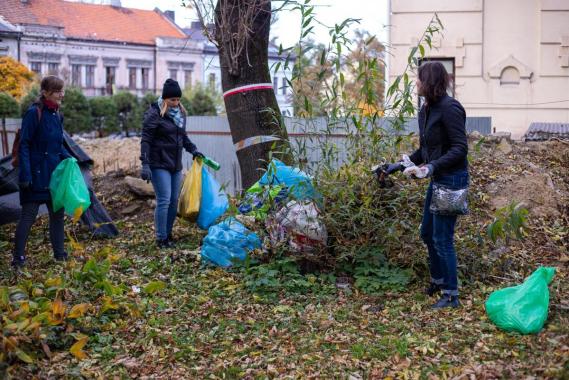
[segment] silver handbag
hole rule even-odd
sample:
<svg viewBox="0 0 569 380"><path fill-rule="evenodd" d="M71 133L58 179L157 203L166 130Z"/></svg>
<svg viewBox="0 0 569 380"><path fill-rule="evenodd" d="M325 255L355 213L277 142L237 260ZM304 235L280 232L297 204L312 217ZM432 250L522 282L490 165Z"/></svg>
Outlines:
<svg viewBox="0 0 569 380"><path fill-rule="evenodd" d="M432 197L429 209L431 213L438 215L446 215L450 216L455 215L464 215L468 213L468 187L461 189L455 190L443 185L433 182Z"/></svg>

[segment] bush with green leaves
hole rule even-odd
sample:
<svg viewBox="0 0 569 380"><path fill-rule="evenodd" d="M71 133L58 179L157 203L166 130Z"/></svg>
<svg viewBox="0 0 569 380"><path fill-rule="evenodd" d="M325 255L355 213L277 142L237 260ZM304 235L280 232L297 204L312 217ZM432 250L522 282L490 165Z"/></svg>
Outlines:
<svg viewBox="0 0 569 380"><path fill-rule="evenodd" d="M142 113L143 114L144 114L151 104L155 103L157 101L158 97L157 95L151 92L147 92L140 100L140 106Z"/></svg>
<svg viewBox="0 0 569 380"><path fill-rule="evenodd" d="M120 128L124 134L128 137L131 132L137 132L141 129L142 119L142 111L140 108L138 100L136 96L129 92L121 91L112 96L113 101L117 109Z"/></svg>
<svg viewBox="0 0 569 380"><path fill-rule="evenodd" d="M4 119L7 118L11 118L18 117L19 113L19 106L17 100L13 97L7 93L2 92L0 95L0 118Z"/></svg>
<svg viewBox="0 0 569 380"><path fill-rule="evenodd" d="M488 225L487 232L488 237L495 243L499 240L503 240L507 246L513 238L519 240L523 239L527 230L527 222L528 210L520 204L513 201L508 205L497 210L495 214L493 222Z"/></svg>
<svg viewBox="0 0 569 380"><path fill-rule="evenodd" d="M213 116L217 115L217 110L221 103L221 96L215 92L205 87L202 84L198 83L193 86L183 91L183 98L186 98L183 104L187 109L189 115L204 116ZM189 110L186 106L189 100Z"/></svg>
<svg viewBox="0 0 569 380"><path fill-rule="evenodd" d="M64 116L64 127L67 132L71 134L90 131L93 127L90 107L89 102L83 93L77 88L71 87L66 89L65 95L61 107L61 111Z"/></svg>
<svg viewBox="0 0 569 380"><path fill-rule="evenodd" d="M104 135L118 131L118 114L116 106L111 97L105 96L96 97L90 98L89 101L93 123L99 137L103 137Z"/></svg>
<svg viewBox="0 0 569 380"><path fill-rule="evenodd" d="M26 94L20 101L20 114L22 117L33 103L37 102L40 93L39 86L37 85L33 85Z"/></svg>

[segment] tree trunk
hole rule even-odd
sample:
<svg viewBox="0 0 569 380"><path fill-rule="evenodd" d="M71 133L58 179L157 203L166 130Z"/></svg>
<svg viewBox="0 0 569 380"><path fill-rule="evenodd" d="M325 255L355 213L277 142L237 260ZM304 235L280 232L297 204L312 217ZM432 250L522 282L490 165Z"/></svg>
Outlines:
<svg viewBox="0 0 569 380"><path fill-rule="evenodd" d="M271 12L271 0L218 0L215 12L215 38L219 46L222 86L224 92L234 89L241 86L272 82L268 64L268 52ZM233 142L235 144L249 138L259 136L276 136L281 140L259 143L240 149L236 152L240 167L243 189L247 189L263 175L262 167L264 169L271 158L270 151L276 157L287 163L293 162L288 147L288 137L274 91L270 89L252 90L223 97L225 105ZM235 47L236 39L240 38L238 29L242 18L243 10L253 6L257 8L252 24L243 49L232 57L232 43Z"/></svg>

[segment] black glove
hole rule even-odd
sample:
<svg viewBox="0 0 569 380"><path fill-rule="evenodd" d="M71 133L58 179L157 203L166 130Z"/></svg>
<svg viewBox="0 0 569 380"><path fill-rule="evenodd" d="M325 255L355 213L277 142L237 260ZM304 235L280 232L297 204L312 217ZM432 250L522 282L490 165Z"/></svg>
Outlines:
<svg viewBox="0 0 569 380"><path fill-rule="evenodd" d="M148 182L151 181L152 177L152 175L151 170L148 164L144 164L142 165L141 174L141 178L146 181Z"/></svg>
<svg viewBox="0 0 569 380"><path fill-rule="evenodd" d="M205 157L202 153L198 151L194 151L193 153L192 151L193 159L199 158L203 159Z"/></svg>
<svg viewBox="0 0 569 380"><path fill-rule="evenodd" d="M27 181L23 181L25 182L19 182L19 184L18 185L20 190L26 190L30 188L31 184L31 182Z"/></svg>
<svg viewBox="0 0 569 380"><path fill-rule="evenodd" d="M375 171L378 176L383 173L385 175L389 175L395 172L404 170L404 168L405 168L401 162L396 162L398 163L386 164L382 165L378 167Z"/></svg>

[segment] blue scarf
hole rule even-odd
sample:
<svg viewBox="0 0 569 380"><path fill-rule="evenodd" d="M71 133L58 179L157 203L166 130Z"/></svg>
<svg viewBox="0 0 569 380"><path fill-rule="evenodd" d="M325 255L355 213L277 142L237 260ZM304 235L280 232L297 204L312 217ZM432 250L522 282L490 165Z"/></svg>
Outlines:
<svg viewBox="0 0 569 380"><path fill-rule="evenodd" d="M178 127L182 128L183 127L184 117L180 107L169 107L167 112L168 116L172 118L172 119ZM161 96L158 99L158 105L161 110L164 101Z"/></svg>

